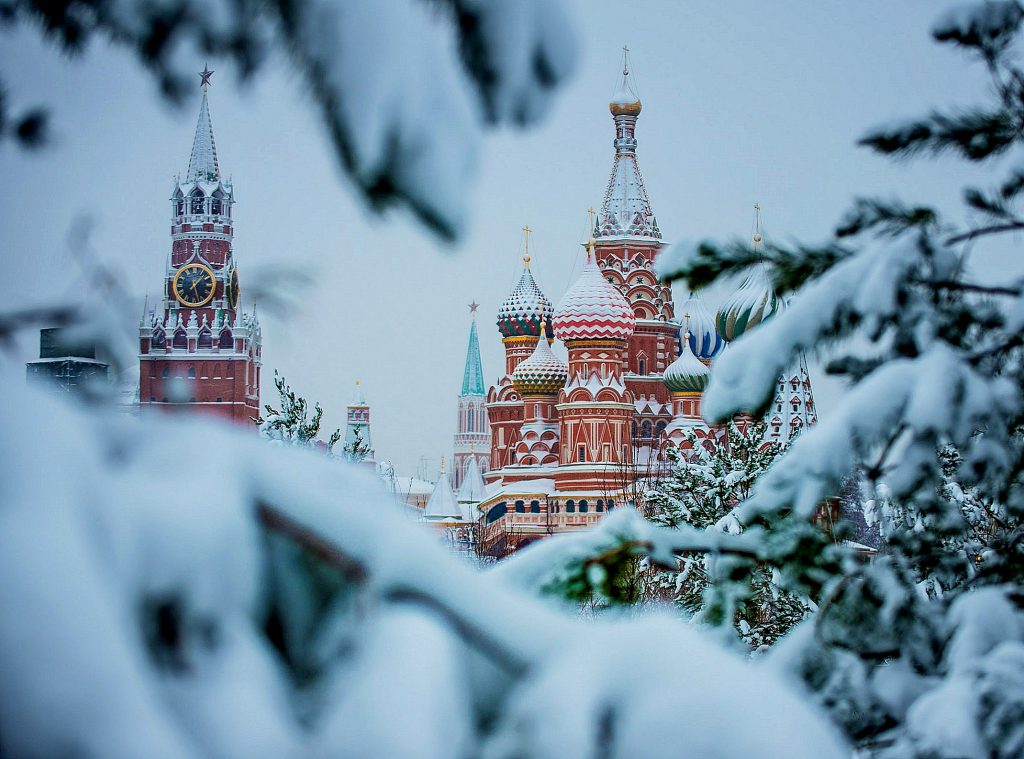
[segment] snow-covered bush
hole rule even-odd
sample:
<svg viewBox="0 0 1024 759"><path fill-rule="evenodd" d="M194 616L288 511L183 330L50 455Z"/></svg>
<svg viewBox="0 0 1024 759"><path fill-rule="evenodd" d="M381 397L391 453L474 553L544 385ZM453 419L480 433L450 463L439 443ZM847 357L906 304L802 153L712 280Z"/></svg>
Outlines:
<svg viewBox="0 0 1024 759"><path fill-rule="evenodd" d="M673 466L647 499L651 521L669 527L688 525L700 529L711 529L736 534L743 528L733 516L734 507L749 496L756 481L784 451L782 445L766 440L766 425L762 420L738 425L731 421L725 425L717 445L706 447L695 440L689 456L682 456L676 448L668 449ZM812 605L779 585L776 570L770 566L761 565L737 582L731 582L732 561L707 554L693 554L681 557L678 569L654 570L654 578L673 600L702 623L734 626L740 638L752 649L772 644L809 613Z"/></svg>
<svg viewBox="0 0 1024 759"><path fill-rule="evenodd" d="M730 654L671 616L584 620L537 599L495 573L480 572L448 553L437 538L387 497L372 474L292 446L268 446L253 435L187 414L129 416L73 407L25 386L17 370L0 369L0 558L0 755L14 757L246 757L466 757L694 757L845 759L849 750L826 718L778 674ZM608 530L650 530L645 539L659 541L665 532L626 509L607 518ZM209 450L216 466L196 466L187 451ZM719 536L747 548L747 536Z"/></svg>

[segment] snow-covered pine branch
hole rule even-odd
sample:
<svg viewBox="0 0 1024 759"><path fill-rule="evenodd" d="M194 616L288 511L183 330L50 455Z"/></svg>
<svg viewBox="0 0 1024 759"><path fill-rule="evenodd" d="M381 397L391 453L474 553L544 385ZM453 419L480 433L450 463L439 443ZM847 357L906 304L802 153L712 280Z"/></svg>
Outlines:
<svg viewBox="0 0 1024 759"><path fill-rule="evenodd" d="M431 3L414 0L170 0L156 3L133 0L14 0L3 7L5 22L37 25L70 52L81 52L94 36L131 51L154 77L164 95L178 102L194 84L196 60L229 58L244 79L258 74L272 52L285 53L310 90L341 165L364 199L376 208L400 203L443 236L456 237L465 225L473 175L484 130L493 125L527 125L539 121L556 89L572 74L577 57L575 39L561 0L443 0ZM16 118L0 98L0 139L11 137L35 146L45 135L46 112L41 108L21 109Z"/></svg>
<svg viewBox="0 0 1024 759"><path fill-rule="evenodd" d="M713 755L731 759L845 759L849 750L824 717L781 677L721 650L677 620L653 614L624 621L579 619L536 599L494 573L481 573L458 560L389 498L370 474L293 447L269 447L250 435L193 417L129 417L73 408L29 388L4 371L0 436L0 609L0 737L5 755L24 756L168 757L401 756L434 759L481 755L496 759L592 757L598 749L607 757ZM623 511L601 529L626 528L668 557L682 548L661 529ZM218 467L190 467L188 457L197 440L217 453ZM750 546L747 536L718 535L718 547Z"/></svg>

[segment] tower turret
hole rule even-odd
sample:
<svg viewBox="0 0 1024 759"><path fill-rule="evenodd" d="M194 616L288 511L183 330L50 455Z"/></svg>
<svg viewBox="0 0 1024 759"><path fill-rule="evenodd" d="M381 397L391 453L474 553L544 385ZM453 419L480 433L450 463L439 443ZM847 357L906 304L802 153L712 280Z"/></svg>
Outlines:
<svg viewBox="0 0 1024 759"><path fill-rule="evenodd" d="M487 393L487 412L491 433L489 473L484 478L491 483L498 478L497 470L515 463L515 454L524 417L523 399L513 384L512 376L519 364L531 355L540 337L545 334L552 307L535 281L530 266L529 244L532 231L528 225L523 227L524 241L523 271L513 290L499 308L497 322L505 350L505 374Z"/></svg>
<svg viewBox="0 0 1024 759"><path fill-rule="evenodd" d="M344 441L346 455L353 460L370 462L375 464L373 446L370 425L370 407L366 399L360 381L356 379L354 393L352 402L346 407L346 427Z"/></svg>
<svg viewBox="0 0 1024 759"><path fill-rule="evenodd" d="M231 183L222 180L210 115L208 90L213 72L205 68L201 76L202 98L187 173L175 180L171 198L171 253L168 259L160 307L143 316L139 331L140 351L139 403L143 407L180 407L195 404L192 408L225 416L244 425L259 414L262 332L254 309L251 315L241 313L239 277L233 250L233 189Z"/></svg>
<svg viewBox="0 0 1024 759"><path fill-rule="evenodd" d="M489 467L489 456L490 430L487 414L485 389L476 320L476 313L479 306L475 301L469 304L471 322L461 389L458 399L458 415L454 446L452 473L453 488L459 489L469 467L470 460L475 459L478 472L486 472Z"/></svg>
<svg viewBox="0 0 1024 759"><path fill-rule="evenodd" d="M592 239L587 254L587 261L579 278L557 305L552 321L555 336L564 342L569 354L568 381L560 393L556 408L559 415L560 467L555 480L559 488L601 487L608 465L627 466L633 463L633 444L631 429L634 412L634 396L623 383L622 368L636 321L629 304L618 290L604 278L593 257L595 245Z"/></svg>
<svg viewBox="0 0 1024 759"><path fill-rule="evenodd" d="M596 259L605 278L621 292L632 308L636 321L625 358L624 381L637 399L636 438L646 447L657 450L659 433L671 419L668 393L661 379L662 373L677 355L678 345L674 306L670 287L657 279L653 271L653 263L662 246L661 234L638 163L636 127L642 108L629 62L629 50L624 48L621 80L609 106L615 128L613 165L601 207L593 224L596 247Z"/></svg>

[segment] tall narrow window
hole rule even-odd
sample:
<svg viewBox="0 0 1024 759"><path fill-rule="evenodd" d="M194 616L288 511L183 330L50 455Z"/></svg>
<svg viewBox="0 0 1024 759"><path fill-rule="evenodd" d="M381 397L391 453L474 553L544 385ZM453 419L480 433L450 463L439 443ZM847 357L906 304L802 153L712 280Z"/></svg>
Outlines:
<svg viewBox="0 0 1024 759"><path fill-rule="evenodd" d="M579 445L577 453L577 462L586 462L586 450L584 445Z"/></svg>
<svg viewBox="0 0 1024 759"><path fill-rule="evenodd" d="M474 423L475 421L475 413L473 407L471 406L468 411L468 431L475 431Z"/></svg>
<svg viewBox="0 0 1024 759"><path fill-rule="evenodd" d="M641 375L646 375L646 359L640 359L638 363L639 365L639 369L638 373Z"/></svg>

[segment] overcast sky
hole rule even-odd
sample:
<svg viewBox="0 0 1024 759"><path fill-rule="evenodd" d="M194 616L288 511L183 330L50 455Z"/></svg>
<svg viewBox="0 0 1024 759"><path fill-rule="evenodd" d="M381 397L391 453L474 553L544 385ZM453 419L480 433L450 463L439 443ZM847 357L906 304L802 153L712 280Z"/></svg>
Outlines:
<svg viewBox="0 0 1024 759"><path fill-rule="evenodd" d="M880 122L982 97L987 81L956 52L932 43L927 32L941 4L927 0L834 2L577 2L575 14L583 56L581 67L540 128L489 135L477 174L467 235L456 247L440 242L405 214L370 215L341 175L309 99L286 64L269 65L255 85L241 89L230 67L214 59L210 104L221 168L235 183L236 252L243 282L279 262L302 266L316 278L299 308L283 317L264 313L264 401L275 400L270 377L279 368L299 392L325 406L325 425L342 425L355 380L360 378L372 407L372 432L378 458L390 458L402 475L450 453L472 301L481 303L479 325L485 375L493 382L504 366L494 313L519 276L523 224L533 227L534 273L543 291L556 302L577 272L588 206L599 206L611 168L613 125L606 106L617 82L623 44L630 45L634 78L644 106L637 128L639 162L665 239L747 237L755 201L760 202L768 239L817 241L827 235L855 195L895 195L940 206L960 218L959 191L972 174L954 160L893 164L854 146L857 136ZM95 220L92 244L138 296L159 292L168 248L171 177L187 167L201 90L179 111L160 102L152 83L126 53L94 45L84 57L69 63L28 30L0 36L0 66L14 102L52 105L56 143L40 153L22 154L9 145L0 148L0 172L5 188L0 209L0 299L7 303L56 297L68 287L70 264L64 238L75 219L86 214ZM821 413L826 416L842 389L813 369L812 378Z"/></svg>

